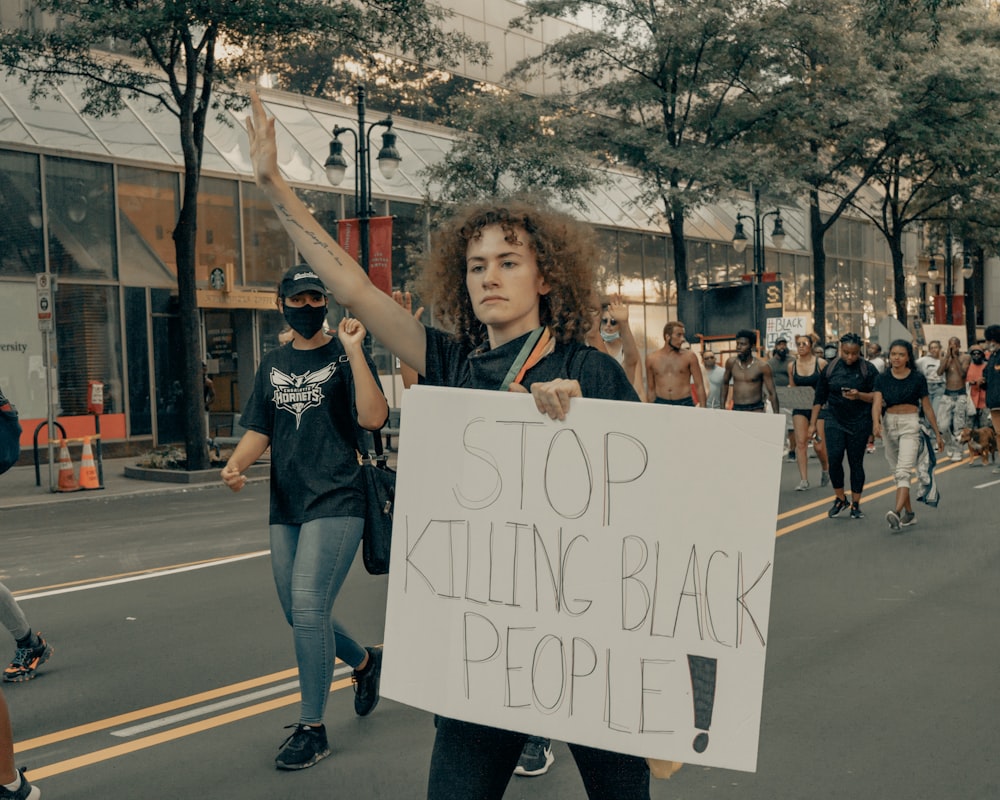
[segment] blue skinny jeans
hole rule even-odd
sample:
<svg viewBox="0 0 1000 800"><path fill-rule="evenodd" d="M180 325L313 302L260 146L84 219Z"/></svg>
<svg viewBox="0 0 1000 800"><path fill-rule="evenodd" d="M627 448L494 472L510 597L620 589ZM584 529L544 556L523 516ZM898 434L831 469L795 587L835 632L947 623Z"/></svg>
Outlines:
<svg viewBox="0 0 1000 800"><path fill-rule="evenodd" d="M322 724L333 675L336 656L356 669L368 654L332 616L333 605L353 561L362 536L364 520L358 517L326 517L295 525L271 524L270 531L272 569L279 599L287 621L292 626L301 693L301 724Z"/></svg>

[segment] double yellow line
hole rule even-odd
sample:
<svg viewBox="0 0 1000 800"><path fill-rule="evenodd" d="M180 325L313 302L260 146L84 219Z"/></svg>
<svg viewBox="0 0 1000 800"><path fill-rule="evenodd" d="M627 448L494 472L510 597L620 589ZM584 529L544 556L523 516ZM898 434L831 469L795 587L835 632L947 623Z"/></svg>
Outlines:
<svg viewBox="0 0 1000 800"><path fill-rule="evenodd" d="M869 501L876 498L895 493L894 477L891 475L867 484L865 488L864 500ZM820 507L829 505L831 501L830 497L789 510L778 515L777 519L779 523L783 520L795 517ZM798 521L789 525L777 529L775 536L779 537L808 526L828 518L825 512ZM966 459L960 462L951 462L945 465L940 465L935 468L935 476L959 467L966 463ZM869 490L884 484L890 485L886 488L873 492ZM915 483L917 479L913 478L910 483Z"/></svg>
<svg viewBox="0 0 1000 800"><path fill-rule="evenodd" d="M50 777L162 744L294 704L300 701L299 691L172 729L47 765L30 769L32 780ZM16 743L14 750L17 755L33 750L146 719L166 714L264 686L278 681L297 677L297 669L293 668L123 714ZM331 686L331 692L351 686L351 677L336 680Z"/></svg>

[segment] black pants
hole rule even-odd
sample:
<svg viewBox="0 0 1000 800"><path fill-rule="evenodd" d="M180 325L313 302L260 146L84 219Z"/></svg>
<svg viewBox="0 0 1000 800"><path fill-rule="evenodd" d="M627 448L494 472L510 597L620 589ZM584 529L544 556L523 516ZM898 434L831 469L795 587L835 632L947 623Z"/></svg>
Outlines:
<svg viewBox="0 0 1000 800"><path fill-rule="evenodd" d="M431 760L427 800L501 800L528 737L524 734L438 716L436 737ZM645 759L577 745L569 744L588 796L592 800L648 800L650 775Z"/></svg>
<svg viewBox="0 0 1000 800"><path fill-rule="evenodd" d="M833 417L827 417L825 424L825 433L831 485L834 490L845 488L845 475L843 460L846 451L850 472L850 487L852 493L861 495L865 482L864 460L867 444L871 435L871 424L848 428L842 427Z"/></svg>

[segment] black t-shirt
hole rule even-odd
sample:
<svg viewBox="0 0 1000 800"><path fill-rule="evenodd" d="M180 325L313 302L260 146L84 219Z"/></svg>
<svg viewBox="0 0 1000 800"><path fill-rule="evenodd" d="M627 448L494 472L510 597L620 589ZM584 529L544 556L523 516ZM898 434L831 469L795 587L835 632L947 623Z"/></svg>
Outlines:
<svg viewBox="0 0 1000 800"><path fill-rule="evenodd" d="M871 404L858 400L845 399L842 395L842 390L846 388L868 393L873 392L875 379L879 374L874 365L860 358L849 366L843 359L838 357L824 368L820 373L816 388L814 405L827 405L826 423L833 422L848 430L860 432L872 429Z"/></svg>
<svg viewBox="0 0 1000 800"><path fill-rule="evenodd" d="M920 407L922 398L929 395L928 385L925 376L915 369L911 369L908 375L901 379L893 376L890 369L878 376L875 381L874 390L882 393L884 409L897 405L912 405Z"/></svg>
<svg viewBox="0 0 1000 800"><path fill-rule="evenodd" d="M480 348L473 351L444 332L431 328L426 328L427 343L425 384L437 386L498 390L529 334L524 335L493 350ZM562 378L578 380L583 396L589 398L638 401L638 397L620 365L610 356L583 343L557 343L552 352L527 371L521 383L528 390L534 382L545 382Z"/></svg>
<svg viewBox="0 0 1000 800"><path fill-rule="evenodd" d="M271 461L270 524L300 524L314 519L337 516L364 516L363 495L356 452L356 416L353 375L347 356L340 341L332 336L329 343L314 350L296 350L289 344L270 351L262 360L240 420L243 427L271 437ZM368 359L369 370L378 378L374 365Z"/></svg>

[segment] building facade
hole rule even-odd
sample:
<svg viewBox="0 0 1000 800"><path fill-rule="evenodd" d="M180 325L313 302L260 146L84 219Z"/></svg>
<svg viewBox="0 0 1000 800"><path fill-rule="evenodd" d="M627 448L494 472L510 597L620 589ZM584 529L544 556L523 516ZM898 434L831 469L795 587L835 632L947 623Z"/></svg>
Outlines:
<svg viewBox="0 0 1000 800"><path fill-rule="evenodd" d="M183 165L175 119L131 102L114 118L96 119L80 115L80 87L68 80L55 96L33 102L16 79L0 78L0 385L20 410L25 430L22 445L30 447L37 428L44 444L49 405L70 436L92 433L96 424L88 404L93 381L104 385L104 411L99 423L105 441L121 441L139 449L181 441L179 339L173 230L178 210ZM198 210L197 275L204 358L217 395L209 415L210 431L241 409L259 358L275 345L283 322L275 307L275 281L298 258L269 205L254 186L243 120L233 113L227 124L212 119L207 132ZM620 172L586 196L583 217L598 230L603 249L601 289L622 295L631 307L630 321L643 354L662 346L662 325L677 316L670 236L655 209L640 207L631 199L640 196L638 176ZM354 194L330 186L323 167L334 125L352 126L354 108L264 89L264 104L277 121L282 170L305 202L335 236L337 221L354 215ZM860 219L842 219L828 235L827 315L833 336L851 329L865 334L892 309L892 271L887 247L877 231ZM403 163L390 181L373 174L375 213L393 216L393 284L408 288L415 254L427 246L429 217L422 169L442 159L456 133L432 124L397 118L394 128ZM751 208L750 197L693 211L687 225L690 286L683 289L739 282L752 271L752 248L739 254L732 245L737 213ZM782 207L786 236L779 251L765 234L765 271L777 273L784 289L784 314L812 317L813 291L807 215L803 207ZM455 26L492 44L498 73L564 32L569 22L555 20L543 27L544 39L504 31L518 4L456 1ZM394 358L376 345L376 358L391 405L399 405ZM55 285L50 334L39 307L39 275ZM469 78L494 79L484 68L467 66ZM922 288L914 279L914 304Z"/></svg>

